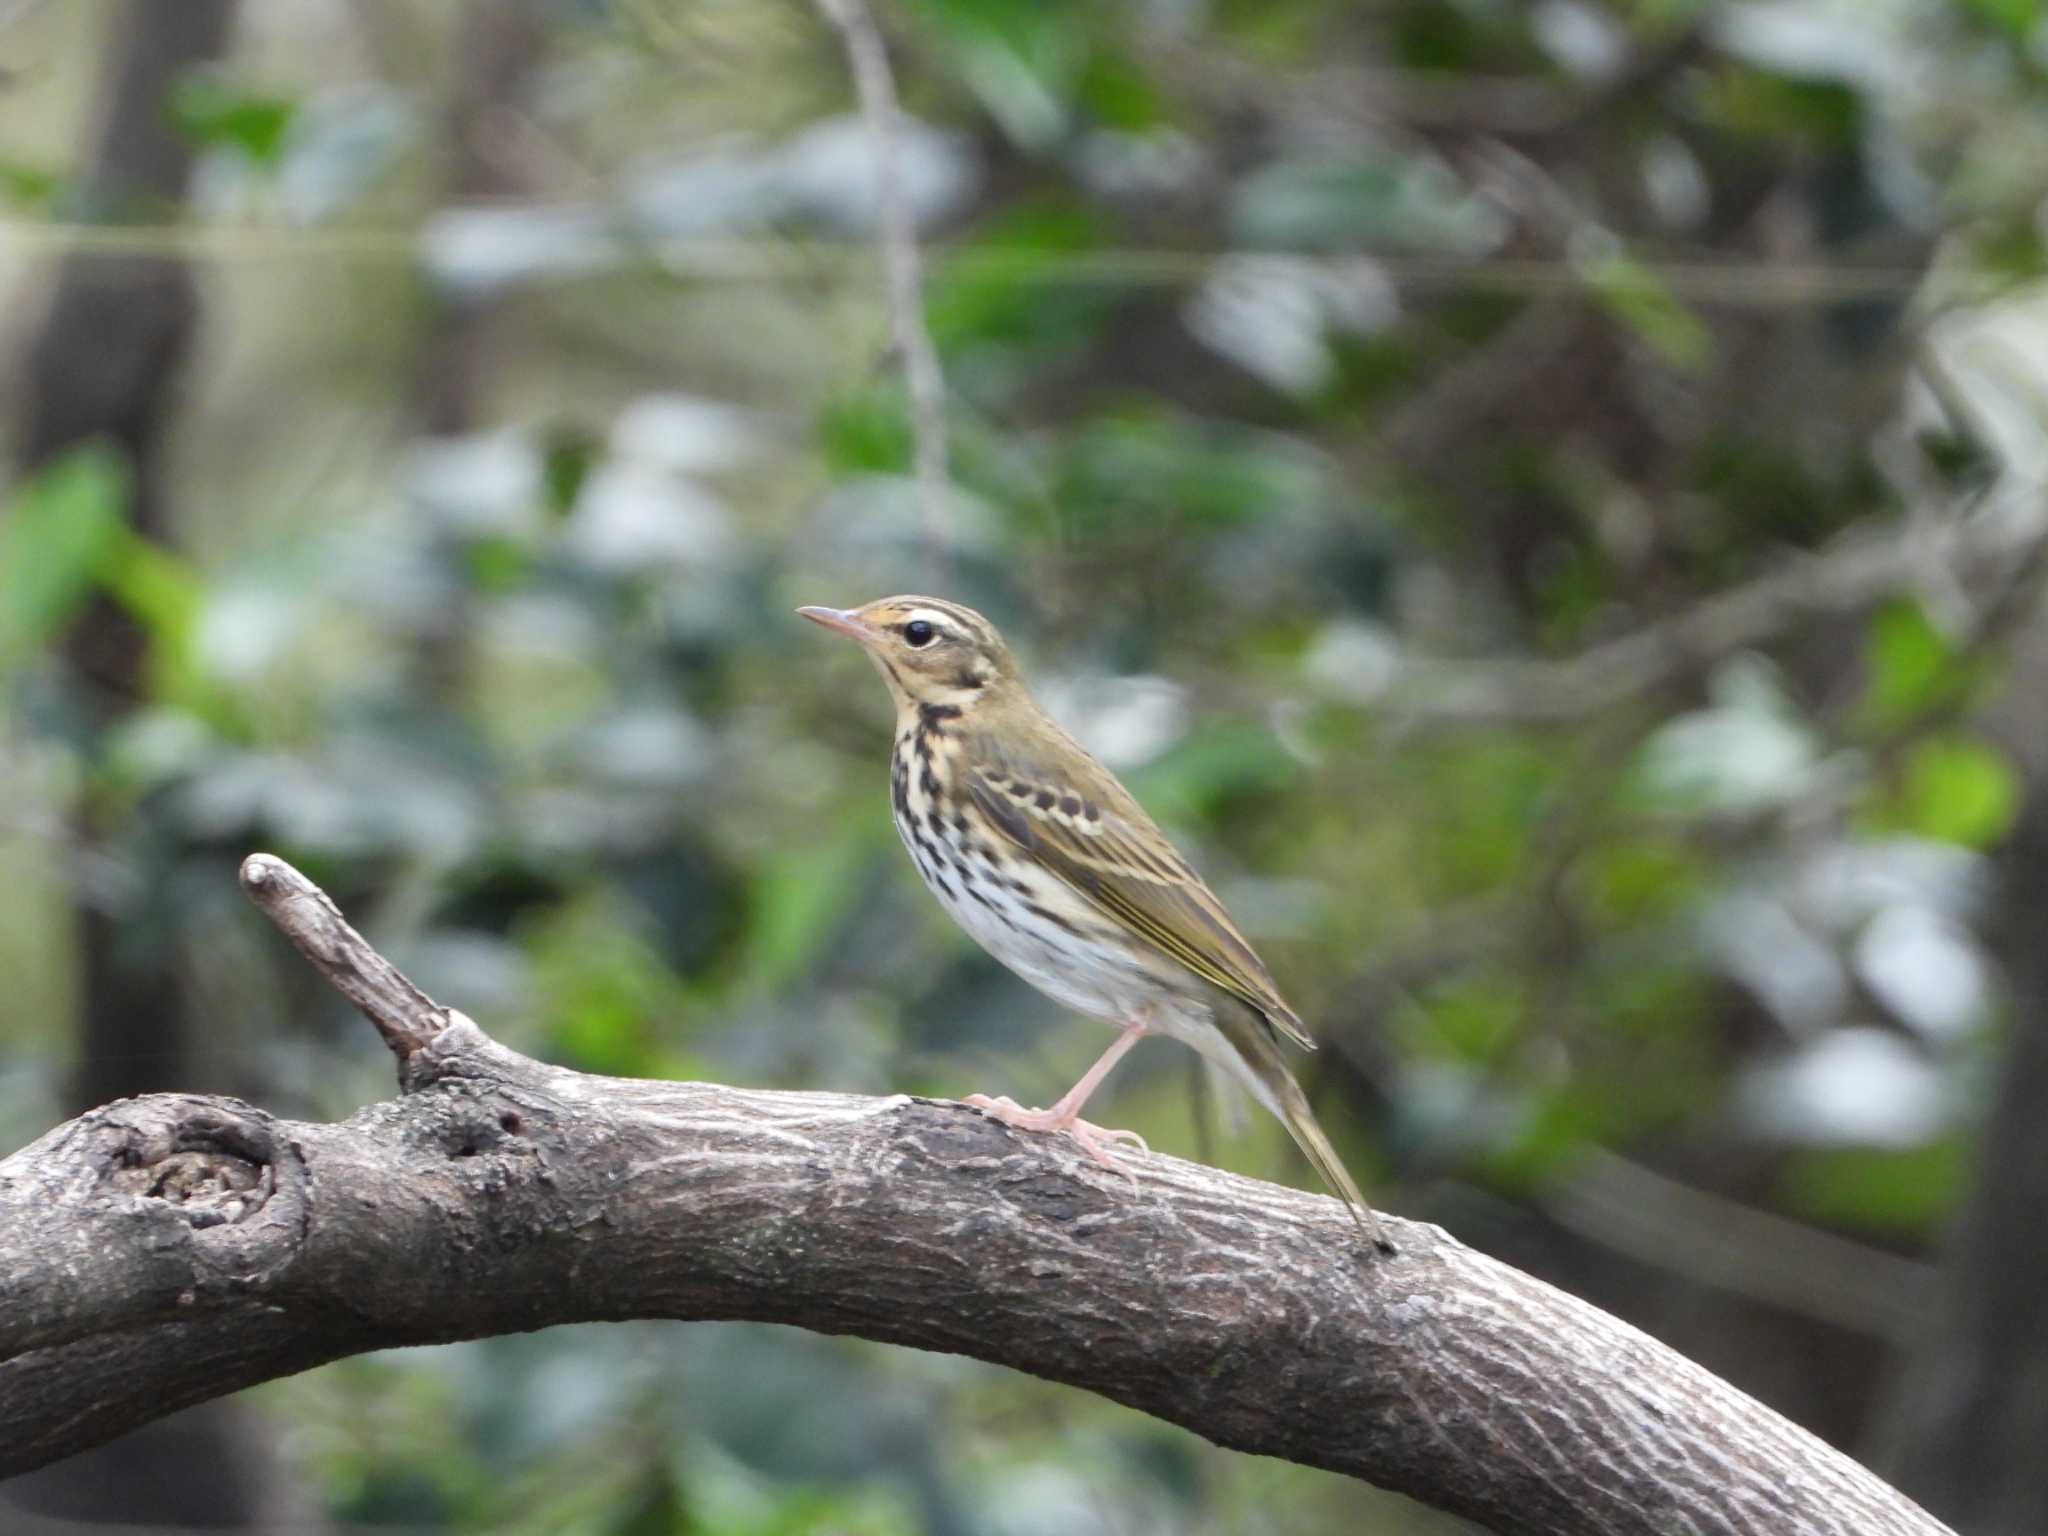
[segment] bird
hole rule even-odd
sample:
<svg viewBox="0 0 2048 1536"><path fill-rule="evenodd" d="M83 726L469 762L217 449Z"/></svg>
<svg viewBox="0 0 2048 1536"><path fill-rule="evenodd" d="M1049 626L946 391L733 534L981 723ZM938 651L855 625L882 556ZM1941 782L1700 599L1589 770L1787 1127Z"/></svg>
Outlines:
<svg viewBox="0 0 2048 1536"><path fill-rule="evenodd" d="M1292 1075L1282 1046L1315 1045L1270 973L1214 894L1114 775L1037 703L995 625L975 610L935 597L899 594L849 609L804 605L797 614L858 641L880 671L896 708L889 786L894 822L921 877L949 915L996 959L1060 1005L1117 1027L1117 1038L1071 1089L1048 1108L1027 1108L1006 1097L972 1094L963 1102L1019 1130L1066 1133L1095 1161L1118 1169L1114 1148L1145 1145L1135 1133L1104 1129L1080 1118L1086 1101L1125 1053L1149 1034L1179 1039L1222 1068L1279 1118L1313 1167L1346 1204L1362 1235L1384 1252L1394 1251L1384 1225L1353 1182Z"/></svg>

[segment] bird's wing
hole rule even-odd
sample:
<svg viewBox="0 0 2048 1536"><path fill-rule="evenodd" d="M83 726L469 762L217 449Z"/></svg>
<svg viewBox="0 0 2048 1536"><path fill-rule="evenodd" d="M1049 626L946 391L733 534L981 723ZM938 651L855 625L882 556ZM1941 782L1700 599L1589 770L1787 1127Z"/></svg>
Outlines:
<svg viewBox="0 0 2048 1536"><path fill-rule="evenodd" d="M1057 756L999 748L984 739L973 744L962 767L967 794L995 827L1013 844L1160 953L1257 1010L1278 1032L1309 1050L1315 1047L1263 964L1214 895L1109 771L1066 740Z"/></svg>

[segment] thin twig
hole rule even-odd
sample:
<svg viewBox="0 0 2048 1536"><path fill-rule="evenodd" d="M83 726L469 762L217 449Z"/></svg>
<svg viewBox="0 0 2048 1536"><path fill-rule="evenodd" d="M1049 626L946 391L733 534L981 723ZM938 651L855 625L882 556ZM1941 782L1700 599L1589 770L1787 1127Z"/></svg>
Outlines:
<svg viewBox="0 0 2048 1536"><path fill-rule="evenodd" d="M107 225L0 219L0 246L35 255L77 252L210 262L311 261L410 263L430 257L430 241L417 230L368 227L300 228L275 224ZM1641 266L1680 299L1728 308L1772 310L1928 293L1931 299L1984 298L1999 291L1996 282L1962 271L1893 263L1770 263L1645 255ZM1245 253L1206 248L1118 247L1069 252L1050 262L1042 249L968 246L944 249L946 263L980 278L1028 285L1191 288L1209 279L1220 259ZM1341 253L1263 248L1258 255L1341 276L1368 266L1375 277L1413 290L1471 287L1518 295L1583 293L1588 285L1584 264L1560 258L1476 257L1364 248ZM693 281L749 284L812 281L857 269L864 248L832 240L636 237L618 239L612 252L619 267L644 258Z"/></svg>
<svg viewBox="0 0 2048 1536"><path fill-rule="evenodd" d="M347 922L336 905L322 890L284 860L260 852L245 859L239 875L245 892L324 978L361 1010L403 1065L445 1029L450 1016L383 956Z"/></svg>
<svg viewBox="0 0 2048 1536"><path fill-rule="evenodd" d="M923 316L921 260L913 217L901 180L895 144L899 105L883 39L864 0L817 0L820 11L842 34L874 155L878 228L886 275L891 332L903 366L910 403L914 470L925 518L929 548L935 563L943 568L949 547L947 510L949 505L944 386L937 354Z"/></svg>
<svg viewBox="0 0 2048 1536"><path fill-rule="evenodd" d="M1886 1339L1911 1340L1925 1320L1933 1271L1929 1266L1681 1182L1613 1153L1595 1148L1539 1203L1565 1227L1646 1264L1837 1327L1855 1329Z"/></svg>
<svg viewBox="0 0 2048 1536"><path fill-rule="evenodd" d="M1732 653L1767 642L1810 619L1854 613L1896 593L1912 591L1937 571L1961 581L2031 562L2048 538L2048 492L2031 485L2016 488L1996 503L1914 530L1859 525L1824 553L1788 555L1759 578L1708 597L1689 609L1563 659L1507 662L1416 662L1395 678L1380 706L1395 717L1413 721L1543 722L1574 719L1632 698L1690 669L1705 667Z"/></svg>

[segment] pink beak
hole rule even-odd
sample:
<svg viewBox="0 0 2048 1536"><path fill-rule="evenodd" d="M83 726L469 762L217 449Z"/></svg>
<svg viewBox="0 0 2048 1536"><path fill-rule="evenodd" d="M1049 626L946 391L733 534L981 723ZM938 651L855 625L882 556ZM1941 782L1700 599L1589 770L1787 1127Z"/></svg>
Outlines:
<svg viewBox="0 0 2048 1536"><path fill-rule="evenodd" d="M822 626L848 635L866 644L874 639L874 631L852 611L821 606L802 606L794 610L800 615Z"/></svg>

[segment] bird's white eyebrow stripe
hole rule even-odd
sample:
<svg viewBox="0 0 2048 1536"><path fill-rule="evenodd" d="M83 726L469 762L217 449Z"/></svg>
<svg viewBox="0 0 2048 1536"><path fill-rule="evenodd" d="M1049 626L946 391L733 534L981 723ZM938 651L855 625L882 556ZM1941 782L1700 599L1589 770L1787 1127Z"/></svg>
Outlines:
<svg viewBox="0 0 2048 1536"><path fill-rule="evenodd" d="M930 620L942 619L965 630L971 627L963 611L932 600L911 609L906 621L920 617Z"/></svg>

